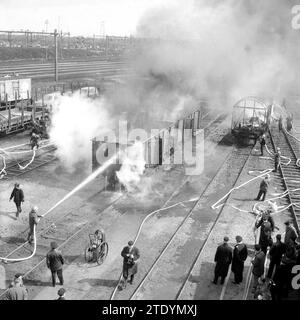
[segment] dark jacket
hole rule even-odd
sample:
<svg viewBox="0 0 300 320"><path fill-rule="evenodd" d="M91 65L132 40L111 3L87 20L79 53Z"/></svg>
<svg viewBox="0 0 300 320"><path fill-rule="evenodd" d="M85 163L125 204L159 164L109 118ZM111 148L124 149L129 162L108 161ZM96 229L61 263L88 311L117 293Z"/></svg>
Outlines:
<svg viewBox="0 0 300 320"><path fill-rule="evenodd" d="M260 144L263 146L267 144L266 143L265 138L262 137L260 140Z"/></svg>
<svg viewBox="0 0 300 320"><path fill-rule="evenodd" d="M236 244L233 251L232 267L232 271L235 272L239 272L243 270L244 266L244 262L247 258L248 254L247 246L245 244L241 243L240 244Z"/></svg>
<svg viewBox="0 0 300 320"><path fill-rule="evenodd" d="M264 271L265 255L263 251L259 251L259 252L255 254L255 257L253 261L252 262L253 268L252 273L257 276L260 277L262 274L263 276Z"/></svg>
<svg viewBox="0 0 300 320"><path fill-rule="evenodd" d="M123 276L126 278L130 275L136 274L137 272L137 263L134 262L140 258L140 254L138 249L136 247L132 247L131 251L129 247L130 246L125 246L122 251L121 254L121 255L124 259L123 260ZM127 256L127 254L132 254L133 256L133 258Z"/></svg>
<svg viewBox="0 0 300 320"><path fill-rule="evenodd" d="M283 242L279 241L281 242L275 242L270 249L269 253L270 255L271 260L278 263L280 262L282 257L286 250L286 246Z"/></svg>
<svg viewBox="0 0 300 320"><path fill-rule="evenodd" d="M24 194L22 189L20 189L14 188L11 194L10 199L11 200L13 198L15 203L19 203L24 202Z"/></svg>
<svg viewBox="0 0 300 320"><path fill-rule="evenodd" d="M64 260L61 253L57 250L55 249L53 249L49 251L46 258L47 267L52 271L56 271L62 269L62 265L64 264Z"/></svg>
<svg viewBox="0 0 300 320"><path fill-rule="evenodd" d="M219 275L222 276L226 276L228 272L229 265L231 264L232 260L233 251L231 247L226 243L221 244L223 245L218 246L216 252L214 261L216 262L215 272Z"/></svg>
<svg viewBox="0 0 300 320"><path fill-rule="evenodd" d="M260 190L263 191L267 191L269 186L269 182L265 179L261 181L260 186Z"/></svg>
<svg viewBox="0 0 300 320"><path fill-rule="evenodd" d="M269 217L265 220L262 218L260 219L256 225L256 229L257 228L261 227L261 233L265 233L270 230L267 229L270 229L273 233L275 226L275 224L273 218L271 216L267 216ZM268 225L269 222L270 226L270 228ZM266 223L267 221L268 223Z"/></svg>
<svg viewBox="0 0 300 320"><path fill-rule="evenodd" d="M287 226L286 229L284 241L285 244L290 244L292 239L292 243L294 243L298 236L295 229L291 226Z"/></svg>
<svg viewBox="0 0 300 320"><path fill-rule="evenodd" d="M274 158L276 163L280 163L281 159L281 158L278 152L276 152Z"/></svg>

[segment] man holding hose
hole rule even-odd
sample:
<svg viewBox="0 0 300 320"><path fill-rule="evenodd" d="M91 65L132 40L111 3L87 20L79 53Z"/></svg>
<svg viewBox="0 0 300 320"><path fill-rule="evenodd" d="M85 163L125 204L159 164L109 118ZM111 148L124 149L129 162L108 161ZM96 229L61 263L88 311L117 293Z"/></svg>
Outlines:
<svg viewBox="0 0 300 320"><path fill-rule="evenodd" d="M38 208L37 206L33 206L29 214L29 231L27 241L30 243L28 244L32 244L32 243L34 236L34 229L37 225L40 219L38 218L42 217L37 215Z"/></svg>

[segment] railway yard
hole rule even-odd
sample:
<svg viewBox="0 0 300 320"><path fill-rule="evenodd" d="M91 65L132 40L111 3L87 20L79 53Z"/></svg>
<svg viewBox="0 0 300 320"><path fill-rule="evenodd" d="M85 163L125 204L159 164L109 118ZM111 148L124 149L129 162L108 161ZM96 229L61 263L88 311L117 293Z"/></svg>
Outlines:
<svg viewBox="0 0 300 320"><path fill-rule="evenodd" d="M286 16L296 12L279 0L265 1L263 5L253 1L188 1L183 5L174 0L177 5L166 4L165 9L157 5L142 13L142 4L130 24L136 28L134 36L109 36L105 32L105 18L101 15L101 36L94 30L93 36L72 35L59 27L67 24L58 16L58 29L47 31L49 20L44 18L46 31L15 30L2 28L0 35L0 300L65 300L83 300L128 301L175 301L174 306L192 307L193 301L212 300L270 300L281 301L300 300L300 99L298 84L298 49L295 29ZM70 27L76 9L82 28L92 22L92 12L102 6L88 3L62 6L68 14ZM130 16L117 0L111 7L121 13L123 19L116 15L117 25ZM60 4L52 3L45 9L58 8ZM129 11L136 9L133 0Z"/></svg>
<svg viewBox="0 0 300 320"><path fill-rule="evenodd" d="M139 182L147 184L151 176L151 186L146 195L119 190L111 191L106 190L106 181L101 174L57 206L63 197L71 192L90 174L91 168L78 167L70 174L61 164L54 145L50 145L48 140L43 141L32 164L26 165L31 159L27 131L1 138L2 157L6 152L12 152L5 166L6 174L1 178L0 209L0 254L8 282L18 272L23 273L30 300L54 300L57 289L51 286L50 274L47 270L45 259L51 241L56 241L65 258L64 276L68 299L81 300L137 299L158 300L164 299L177 300L253 300L251 292L252 275L251 266L256 241L253 228L256 218L253 209L260 179L253 178L268 168L272 184L267 199L287 191L284 197L277 199L276 205L280 208L284 205L287 209L272 214L279 233L284 233L284 222L291 218L298 229L299 209L295 203L298 196L290 191L297 187L299 171L297 164L299 144L295 136L288 135L286 131L278 132L276 123L271 126L267 138L268 156L261 157L259 144L245 146L237 144L230 132L231 115L211 111L202 113L198 129L204 129L204 170L200 175L186 176L183 166L164 166L148 167ZM235 237L242 235L250 253L245 263L244 280L240 286L232 284L233 275L230 271L224 284L217 286L212 283L214 271L214 257L216 248L222 241L224 235L228 235L230 245L234 247ZM122 268L121 249L132 238L142 254L134 283L119 291ZM109 250L106 259L101 265L86 262L84 254L88 241L88 236L101 226L105 231ZM48 213L37 226L35 250L26 240L28 229L28 213L32 205L38 205L40 214ZM8 200L15 181L21 185L25 193L25 200L20 218L16 221L13 205ZM286 167L283 163L279 172L270 172L274 165L272 155L279 145L283 155L292 160ZM289 299L300 299L297 291L293 289ZM29 256L33 257L20 262L10 262L9 259L21 259ZM4 299L7 289L2 287L0 299ZM25 165L25 169L20 171L20 165ZM295 118L295 128L298 122Z"/></svg>

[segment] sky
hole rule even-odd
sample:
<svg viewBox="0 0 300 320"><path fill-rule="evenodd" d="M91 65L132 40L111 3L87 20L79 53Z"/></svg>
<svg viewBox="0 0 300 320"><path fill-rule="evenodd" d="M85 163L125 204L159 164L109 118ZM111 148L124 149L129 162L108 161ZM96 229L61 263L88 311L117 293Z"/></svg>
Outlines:
<svg viewBox="0 0 300 320"><path fill-rule="evenodd" d="M39 31L46 30L46 20L48 20L48 31L52 31L56 28L65 32L69 32L73 35L93 36L94 34L98 35L102 32L101 25L104 21L104 30L107 35L125 36L134 35L140 18L151 8L165 6L179 0L0 0L0 30L30 30Z"/></svg>

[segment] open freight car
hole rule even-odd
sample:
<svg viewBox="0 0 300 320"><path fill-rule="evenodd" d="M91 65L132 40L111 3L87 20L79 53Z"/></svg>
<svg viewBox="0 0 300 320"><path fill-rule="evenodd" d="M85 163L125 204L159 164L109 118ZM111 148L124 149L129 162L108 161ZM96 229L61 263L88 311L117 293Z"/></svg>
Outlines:
<svg viewBox="0 0 300 320"><path fill-rule="evenodd" d="M261 99L254 97L247 97L240 100L233 106L231 132L236 137L238 141L244 144L249 144L253 141L255 143L259 136L266 132L270 123L272 115L273 105L268 105Z"/></svg>
<svg viewBox="0 0 300 320"><path fill-rule="evenodd" d="M24 101L28 101L32 102L31 99L31 78L24 78L17 76L5 76L0 78L0 110L5 110L8 103L13 107L16 102Z"/></svg>

